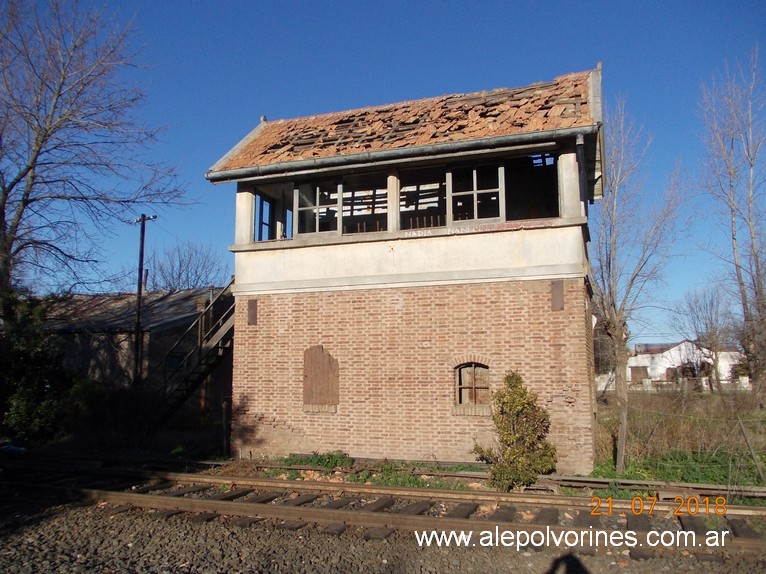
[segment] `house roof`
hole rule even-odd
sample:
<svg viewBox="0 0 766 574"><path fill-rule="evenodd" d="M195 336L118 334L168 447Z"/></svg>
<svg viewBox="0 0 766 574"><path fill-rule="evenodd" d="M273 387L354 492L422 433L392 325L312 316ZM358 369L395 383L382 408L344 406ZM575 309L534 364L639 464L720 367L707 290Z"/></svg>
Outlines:
<svg viewBox="0 0 766 574"><path fill-rule="evenodd" d="M641 354L661 354L666 352L685 343L692 343L686 339L682 341L670 343L637 343L634 347L634 352L636 355Z"/></svg>
<svg viewBox="0 0 766 574"><path fill-rule="evenodd" d="M682 341L670 343L637 343L634 347L634 356L641 355L649 355L662 354L679 347L687 345L697 348L703 348L698 342L688 339L683 339ZM720 352L738 353L740 351L735 347L730 345L726 345L720 349Z"/></svg>
<svg viewBox="0 0 766 574"><path fill-rule="evenodd" d="M483 146L497 145L500 140L507 146L514 137L537 133L548 134L568 130L580 130L600 126L601 116L600 69L562 75L547 83L536 83L526 87L450 95L285 120L263 121L247 136L209 170L206 176L210 181L219 182L274 173L287 173L313 166L332 165L325 160L344 157L348 161L369 162L397 150L406 150L409 157L427 153L432 147L459 142L481 142Z"/></svg>
<svg viewBox="0 0 766 574"><path fill-rule="evenodd" d="M73 295L54 304L49 312L46 327L50 332L74 332L78 331L111 332L131 331L135 328L136 314L136 293L117 293L115 294ZM146 293L142 301L141 325L144 330L153 331L161 331L182 323L190 322L199 314L198 301L209 302L210 289L204 288L171 292L159 291Z"/></svg>

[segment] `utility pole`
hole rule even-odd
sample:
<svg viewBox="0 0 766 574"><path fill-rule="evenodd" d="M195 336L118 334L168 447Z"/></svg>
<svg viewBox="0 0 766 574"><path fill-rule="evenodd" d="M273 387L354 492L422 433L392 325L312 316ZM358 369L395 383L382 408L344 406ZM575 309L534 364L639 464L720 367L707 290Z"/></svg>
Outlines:
<svg viewBox="0 0 766 574"><path fill-rule="evenodd" d="M140 224L140 233L139 256L137 291L136 316L134 350L134 371L133 382L134 388L139 388L142 384L143 340L141 324L141 315L144 274L144 255L145 233L145 222L157 219L156 215L142 215L133 221Z"/></svg>

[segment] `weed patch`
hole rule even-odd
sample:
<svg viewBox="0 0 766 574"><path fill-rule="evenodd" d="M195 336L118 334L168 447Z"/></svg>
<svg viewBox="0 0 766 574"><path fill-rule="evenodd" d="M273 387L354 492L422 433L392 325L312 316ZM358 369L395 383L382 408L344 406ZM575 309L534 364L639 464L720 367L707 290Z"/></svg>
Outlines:
<svg viewBox="0 0 766 574"><path fill-rule="evenodd" d="M314 452L309 455L292 455L279 459L277 462L286 466L300 466L322 468L328 473L337 468L347 469L352 467L354 462L352 458L347 454L341 451L335 451L327 453L322 453Z"/></svg>

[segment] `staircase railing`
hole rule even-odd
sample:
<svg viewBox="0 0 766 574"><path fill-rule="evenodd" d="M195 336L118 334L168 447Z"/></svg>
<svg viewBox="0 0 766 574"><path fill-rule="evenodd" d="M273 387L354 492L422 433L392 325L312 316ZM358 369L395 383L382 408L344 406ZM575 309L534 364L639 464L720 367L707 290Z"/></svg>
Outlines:
<svg viewBox="0 0 766 574"><path fill-rule="evenodd" d="M185 378L201 363L205 356L218 346L223 338L230 332L233 326L234 312L234 303L228 306L221 312L219 317L215 319L216 305L230 289L234 281L233 278L208 304L149 372L144 382L150 384L157 379L161 369L165 369L160 388L154 387L155 391L160 392L165 399L173 389L171 383L175 381L175 388L182 386ZM179 354L179 349L188 344L192 349L183 352L183 357L169 370L167 366L170 358ZM189 343L189 335L197 330L196 341ZM205 325L207 319L211 321L209 325Z"/></svg>

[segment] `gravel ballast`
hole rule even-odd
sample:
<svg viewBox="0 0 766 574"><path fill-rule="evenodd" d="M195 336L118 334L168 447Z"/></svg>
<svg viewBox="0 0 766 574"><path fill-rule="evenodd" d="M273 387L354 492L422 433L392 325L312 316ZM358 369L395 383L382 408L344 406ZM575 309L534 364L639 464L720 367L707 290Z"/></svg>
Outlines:
<svg viewBox="0 0 766 574"><path fill-rule="evenodd" d="M675 572L764 572L766 562L754 558L716 557L714 561L701 560L692 555L676 555L670 558L642 560L631 560L626 549L600 550L590 555L572 554L563 549L547 548L538 551L499 547L419 548L413 533L397 532L385 540L364 541L361 529L351 528L338 537L321 533L319 527L310 525L296 532L280 530L268 520L242 528L221 517L207 523L195 523L182 514L166 519L156 518L151 511L137 509L114 515L106 504L89 505L30 502L23 497L3 494L0 504L0 573L56 572L120 573L127 572L177 573L326 572L424 573L451 572Z"/></svg>

